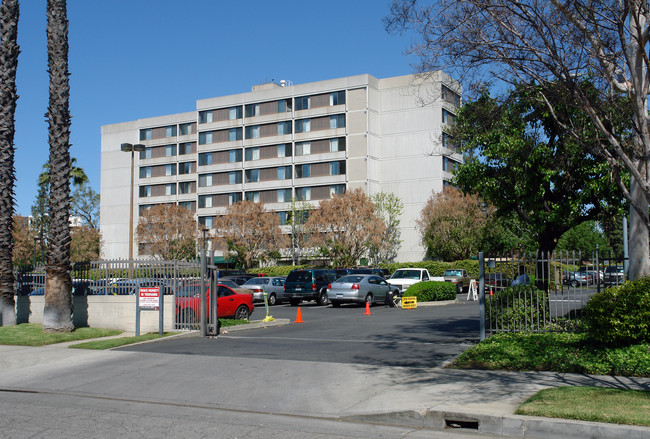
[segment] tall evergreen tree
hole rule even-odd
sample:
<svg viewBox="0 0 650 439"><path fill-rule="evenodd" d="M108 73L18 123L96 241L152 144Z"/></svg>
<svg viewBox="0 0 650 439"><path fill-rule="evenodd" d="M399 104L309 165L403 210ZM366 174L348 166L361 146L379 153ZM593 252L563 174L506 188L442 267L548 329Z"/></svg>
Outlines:
<svg viewBox="0 0 650 439"><path fill-rule="evenodd" d="M70 93L68 63L68 25L66 0L47 0L47 40L50 83L49 90L49 103L47 118L49 125L50 165L49 178L50 182L49 221L46 276L46 291L43 321L43 330L47 332L68 332L74 329L72 322L72 282L70 274L70 245L71 241L69 223L70 195L70 123L69 100Z"/></svg>
<svg viewBox="0 0 650 439"><path fill-rule="evenodd" d="M19 48L17 41L17 29L19 17L19 5L17 0L3 0L0 9L0 176L0 242L0 325L4 326L15 325L16 321L14 293L14 281L12 260L13 246L14 183L15 177L14 154L15 114L16 104L18 97L16 90L16 74L18 62Z"/></svg>

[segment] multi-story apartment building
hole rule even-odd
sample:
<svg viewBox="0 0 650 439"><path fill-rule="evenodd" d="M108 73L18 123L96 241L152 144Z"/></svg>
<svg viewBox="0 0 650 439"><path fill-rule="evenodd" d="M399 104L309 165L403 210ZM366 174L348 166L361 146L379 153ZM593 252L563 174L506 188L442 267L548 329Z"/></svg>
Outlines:
<svg viewBox="0 0 650 439"><path fill-rule="evenodd" d="M251 92L201 100L196 102L196 111L103 126L101 136L101 228L103 239L103 258L128 257L131 179L131 155L120 150L121 143L142 144L146 148L134 156L134 225L142 210L159 203L177 203L190 209L203 227L210 228L215 217L224 213L228 205L244 199L262 202L267 209L276 211L284 224L292 197L317 205L320 200L360 187L369 195L380 192L395 193L404 204L401 226L402 245L397 257L401 261L421 260L425 253L415 223L432 191L441 191L461 157L443 128L445 124L453 124L461 93L459 84L441 71L423 78L411 75L381 79L363 75L296 85L280 82L253 86ZM138 256L137 243L132 252Z"/></svg>

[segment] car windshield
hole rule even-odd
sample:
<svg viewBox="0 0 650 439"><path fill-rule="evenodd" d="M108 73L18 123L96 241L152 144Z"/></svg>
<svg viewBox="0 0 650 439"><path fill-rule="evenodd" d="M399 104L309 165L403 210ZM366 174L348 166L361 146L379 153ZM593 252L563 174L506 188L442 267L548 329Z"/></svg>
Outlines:
<svg viewBox="0 0 650 439"><path fill-rule="evenodd" d="M263 285L268 283L270 279L266 278L252 278L245 282L244 286L247 285Z"/></svg>
<svg viewBox="0 0 650 439"><path fill-rule="evenodd" d="M398 270L393 274L392 279L420 279L420 273L422 273L418 270Z"/></svg>
<svg viewBox="0 0 650 439"><path fill-rule="evenodd" d="M240 286L235 283L235 282L228 280L220 280L219 283L223 285L227 286L231 288L237 288Z"/></svg>
<svg viewBox="0 0 650 439"><path fill-rule="evenodd" d="M443 275L444 276L461 276L462 278L462 271L460 270L446 270Z"/></svg>
<svg viewBox="0 0 650 439"><path fill-rule="evenodd" d="M355 275L350 275L342 277L335 282L339 283L357 283L362 281L364 277L363 276Z"/></svg>
<svg viewBox="0 0 650 439"><path fill-rule="evenodd" d="M287 282L310 282L312 281L312 277L311 272L307 271L298 271L296 272L291 272L287 278Z"/></svg>

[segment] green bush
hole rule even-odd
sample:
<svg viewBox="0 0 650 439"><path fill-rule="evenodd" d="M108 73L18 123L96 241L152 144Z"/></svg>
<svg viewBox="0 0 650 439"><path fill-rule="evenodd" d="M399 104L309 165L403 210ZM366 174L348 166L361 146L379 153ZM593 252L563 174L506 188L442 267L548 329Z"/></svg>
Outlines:
<svg viewBox="0 0 650 439"><path fill-rule="evenodd" d="M292 266L294 265L287 265L285 266L273 266L257 268L247 270L248 273L258 274L259 273L263 273L269 276L287 276L292 270L299 269L308 268L308 266L306 265Z"/></svg>
<svg viewBox="0 0 650 439"><path fill-rule="evenodd" d="M500 330L532 330L545 327L550 319L550 308L548 295L543 291L531 286L515 286L496 291L492 296L487 296L485 301L486 319L490 328Z"/></svg>
<svg viewBox="0 0 650 439"><path fill-rule="evenodd" d="M627 282L619 286L606 289L596 294L588 301L583 310L583 317L589 336L595 341L609 345L627 345L639 342L650 342L650 278L643 278L635 281Z"/></svg>
<svg viewBox="0 0 650 439"><path fill-rule="evenodd" d="M409 297L416 297L418 302L438 301L447 300L452 300L456 299L456 286L450 282L430 281L426 281L422 282L419 282L408 287L402 296Z"/></svg>
<svg viewBox="0 0 650 439"><path fill-rule="evenodd" d="M457 268L466 269L470 276L477 277L478 275L478 260L462 260L453 262L433 261L405 262L407 263L394 263L380 264L380 267L389 269L391 273L400 268L426 268L431 276L438 277L443 276L445 270L448 269Z"/></svg>

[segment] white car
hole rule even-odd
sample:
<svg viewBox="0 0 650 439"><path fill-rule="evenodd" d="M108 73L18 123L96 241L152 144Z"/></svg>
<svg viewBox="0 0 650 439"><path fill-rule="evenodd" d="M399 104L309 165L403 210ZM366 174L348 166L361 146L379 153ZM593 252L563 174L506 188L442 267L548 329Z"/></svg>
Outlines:
<svg viewBox="0 0 650 439"><path fill-rule="evenodd" d="M429 281L431 278L427 269L417 268L403 268L395 271L391 277L391 278L386 281L391 285L398 287L400 295L403 295L406 290L413 284L423 281Z"/></svg>

